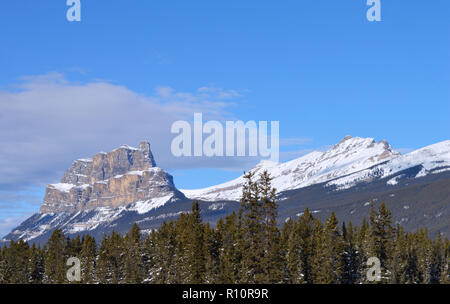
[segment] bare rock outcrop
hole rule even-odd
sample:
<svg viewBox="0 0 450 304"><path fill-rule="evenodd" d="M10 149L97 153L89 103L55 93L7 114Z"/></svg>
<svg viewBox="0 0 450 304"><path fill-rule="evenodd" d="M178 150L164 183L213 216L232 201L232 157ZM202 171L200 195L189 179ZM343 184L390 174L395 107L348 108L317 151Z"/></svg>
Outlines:
<svg viewBox="0 0 450 304"><path fill-rule="evenodd" d="M52 184L47 187L43 203L40 210L43 213L72 212L92 209L99 207L116 207L127 206L134 203L165 199L169 200L172 197L183 197L182 193L175 188L172 176L157 167L148 142L143 142L136 148L124 145L108 153L101 152L90 159L77 159L66 172L58 184Z"/></svg>

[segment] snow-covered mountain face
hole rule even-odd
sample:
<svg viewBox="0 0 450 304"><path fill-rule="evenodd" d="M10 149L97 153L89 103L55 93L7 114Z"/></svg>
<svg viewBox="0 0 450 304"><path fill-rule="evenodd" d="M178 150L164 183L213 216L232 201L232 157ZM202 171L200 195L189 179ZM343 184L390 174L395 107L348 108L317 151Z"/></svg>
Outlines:
<svg viewBox="0 0 450 304"><path fill-rule="evenodd" d="M443 219L450 214L449 200L450 168L450 141L441 142L404 155L397 152L385 141L375 142L372 138L346 137L326 152L313 152L297 159L284 163L263 161L251 170L257 174L267 170L273 178L273 184L280 196L279 212L281 220L301 213L307 206L325 219L328 212L335 211L343 220L356 222L366 215L368 201L377 198L389 201L398 215L398 221L411 229L424 225L431 227L435 233L446 230L450 235L450 226ZM99 239L113 230L125 234L135 222L145 231L159 227L163 221L178 217L182 212L189 212L193 198L201 201L202 215L205 221L215 223L219 218L237 210L242 192L243 177L215 186L197 190L178 190L169 174L157 167L150 150L150 144L143 142L136 149L125 145L107 153L99 153L91 159L77 159L66 172L58 184L49 185L40 211L22 223L0 241L0 245L11 240L23 239L27 241L42 243L48 239L54 229L60 228L68 237L87 233ZM408 208L414 204L418 208Z"/></svg>
<svg viewBox="0 0 450 304"><path fill-rule="evenodd" d="M97 154L91 159L81 159L74 161L70 168L66 171L60 182L56 184L50 184L47 188L40 212L34 215L15 229L6 238L16 239L21 238L27 241L33 240L47 234L56 228L61 228L65 234L72 234L104 230L109 231L128 217L139 219L148 213L169 203L186 200L185 196L175 188L172 176L157 167L150 149L150 143L143 142L136 148L124 145L107 153L103 152Z"/></svg>
<svg viewBox="0 0 450 304"><path fill-rule="evenodd" d="M278 193L289 190L298 189L316 184L325 183L330 186L335 186L337 190L350 188L361 182L369 182L374 179L387 177L396 173L415 166L423 166L417 177L445 170L450 170L450 140L423 148L405 155L396 151L385 141L375 142L373 138L347 137L327 151L323 152L313 152L294 160L284 163L275 163L264 160L251 170L257 175L267 170L273 178L272 182ZM197 190L181 190L188 198L211 201L226 200L239 200L241 196L241 188L244 181L242 176L234 180L219 185ZM390 181L393 185L395 180Z"/></svg>
<svg viewBox="0 0 450 304"><path fill-rule="evenodd" d="M404 177L403 175L398 175L398 173L413 167L420 167L419 172L412 178L418 178L433 174L441 173L446 171L450 171L450 141L446 141L428 146L409 153L404 155L400 155L394 158L389 161L367 169L358 171L354 174L348 176L344 176L330 182L326 185L335 185L338 190L351 188L361 182L370 182L375 179L382 179L393 175L393 178L387 181L387 185L395 186L398 180Z"/></svg>

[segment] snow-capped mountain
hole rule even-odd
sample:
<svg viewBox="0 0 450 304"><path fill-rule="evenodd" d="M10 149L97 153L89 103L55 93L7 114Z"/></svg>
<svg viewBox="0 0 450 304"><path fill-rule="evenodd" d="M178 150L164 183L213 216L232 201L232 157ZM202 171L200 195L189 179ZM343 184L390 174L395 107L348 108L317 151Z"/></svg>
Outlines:
<svg viewBox="0 0 450 304"><path fill-rule="evenodd" d="M56 228L60 228L68 235L80 233L101 233L116 229L120 230L128 228L128 222L124 223L124 219L137 221L142 220L152 211L158 209L167 204L175 202L187 201L184 195L175 188L172 176L156 166L149 143L143 142L136 148L124 145L107 153L103 152L97 154L92 158L79 159L74 161L71 166L65 173L59 183L48 185L39 213L35 214L10 233L5 239L17 239L21 238L28 241L46 237L52 231Z"/></svg>
<svg viewBox="0 0 450 304"><path fill-rule="evenodd" d="M335 185L339 189L349 188L354 186L361 182L369 182L375 179L382 179L391 176L396 176L386 182L389 185L396 185L398 180L405 176L403 175L397 175L398 173L413 167L420 167L420 171L412 178L418 178L423 177L429 174L435 174L450 171L450 141L444 141L417 150L404 155L399 155L393 158L388 161L373 167L358 171L351 175L343 176L328 183L328 185Z"/></svg>
<svg viewBox="0 0 450 304"><path fill-rule="evenodd" d="M364 138L347 136L337 144L327 151L323 152L313 152L301 157L285 163L276 163L268 161L263 161L250 171L258 174L267 170L273 178L273 185L279 193L288 190L296 189L332 180L341 177L350 175L394 159L402 155L393 149L386 141L377 142L371 138ZM241 188L243 181L242 176L234 180L219 185L197 190L181 190L186 196L193 199L214 200L239 200L241 193Z"/></svg>
<svg viewBox="0 0 450 304"><path fill-rule="evenodd" d="M441 142L403 155L395 150L385 141L377 142L373 139L348 136L325 152L317 151L285 163L262 161L251 170L257 174L267 170L273 178L273 184L279 195L279 220L296 217L308 206L315 215L324 219L333 210L340 220L358 222L367 214L370 201L385 201L393 211L395 221L412 230L425 225L433 233L441 232L450 234L450 141ZM171 176L156 165L148 143L143 142L136 148L124 145L108 153L101 152L90 159L77 159L66 172L59 183L48 186L40 211L32 216L3 238L3 242L20 239L35 242L45 242L55 228L61 228L66 235L71 236L88 233L98 239L113 230L123 233L129 230L133 223L138 223L144 232L157 227L164 221L189 211L193 199L200 200L204 220L213 224L221 217L238 209L242 190L243 177L215 186L196 190L177 190Z"/></svg>
<svg viewBox="0 0 450 304"><path fill-rule="evenodd" d="M323 152L316 151L301 157L285 163L276 163L268 161L263 161L250 170L258 174L267 170L273 178L273 185L279 193L284 191L297 189L326 182L337 187L337 189L346 189L352 187L361 182L369 182L375 178L384 178L406 169L419 165L423 167L416 177L420 177L435 172L442 172L442 170L450 170L450 141L446 141L432 145L404 155L396 151L385 141L376 142L373 138L347 137L327 151ZM242 176L234 180L218 185L196 190L181 190L188 198L212 201L223 200L239 200L241 193L241 188L244 181ZM388 182L395 185L395 178Z"/></svg>
<svg viewBox="0 0 450 304"><path fill-rule="evenodd" d="M49 213L70 212L91 210L101 207L113 208L120 207L126 207L142 213L158 207L171 200L181 199L185 197L175 187L172 176L157 167L150 149L150 143L143 142L136 148L124 145L107 153L103 152L97 154L91 159L81 159L74 161L72 165L65 173L60 183L52 184L47 187L41 210L42 213Z"/></svg>
<svg viewBox="0 0 450 304"><path fill-rule="evenodd" d="M273 185L278 191L279 221L297 217L308 207L315 216L325 220L333 210L341 221L357 223L367 216L371 202L385 202L392 211L395 224L401 224L406 230L413 231L421 227L427 227L431 235L436 236L439 232L450 236L450 141L445 141L422 148L404 155L396 151L385 141L375 142L372 138L347 137L325 152L314 152L285 163L261 162L251 170L257 174L267 170L273 178ZM219 185L197 190L181 190L188 198L209 201L215 201L222 206L226 202L240 200L243 176L236 179Z"/></svg>

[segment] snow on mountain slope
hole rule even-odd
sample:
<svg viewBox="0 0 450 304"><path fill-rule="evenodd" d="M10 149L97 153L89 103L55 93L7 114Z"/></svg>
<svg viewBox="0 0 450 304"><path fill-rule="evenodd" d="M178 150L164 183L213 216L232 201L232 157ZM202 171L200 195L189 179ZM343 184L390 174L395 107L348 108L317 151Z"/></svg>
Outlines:
<svg viewBox="0 0 450 304"><path fill-rule="evenodd" d="M60 228L66 233L72 234L102 229L106 231L111 228L111 223L125 221L150 213L170 203L186 200L184 196L174 185L172 176L157 166L154 159L148 142L140 142L138 149L124 145L107 153L103 152L97 154L91 159L76 159L57 184L51 184L47 186L40 213L31 217L14 229L6 238L7 240L21 238L28 241L45 236L56 228Z"/></svg>
<svg viewBox="0 0 450 304"><path fill-rule="evenodd" d="M359 182L365 181L366 182L376 178L385 178L396 174L411 167L421 166L421 171L414 177L417 178L422 177L428 175L428 174L439 173L446 171L450 171L450 141L448 140L425 147L404 155L401 155L392 159L388 162L354 173L356 174L348 175L331 181L327 184L337 186L337 189L346 189L354 186ZM396 176L386 182L389 185L394 186L402 176Z"/></svg>
<svg viewBox="0 0 450 304"><path fill-rule="evenodd" d="M263 161L251 170L258 175L266 170L270 173L273 178L273 186L280 192L304 187L315 184L324 182L361 171L382 163L389 161L402 155L397 152L385 141L376 142L371 138L364 138L347 136L339 143L327 151L323 152L313 152L294 160L280 164L268 161ZM188 198L212 201L223 200L239 200L241 195L241 187L244 181L242 176L234 180L219 185L197 190L181 190Z"/></svg>
<svg viewBox="0 0 450 304"><path fill-rule="evenodd" d="M110 207L100 207L93 209L74 212L37 213L12 231L10 235L6 236L3 241L11 239L22 239L26 241L31 241L51 232L54 228L60 228L65 234L87 233L99 228L107 229L115 226L114 222L120 221L128 216L144 215L168 203L179 201L179 198L171 195L158 198L154 198L144 201L140 201L126 206L122 206L114 208Z"/></svg>

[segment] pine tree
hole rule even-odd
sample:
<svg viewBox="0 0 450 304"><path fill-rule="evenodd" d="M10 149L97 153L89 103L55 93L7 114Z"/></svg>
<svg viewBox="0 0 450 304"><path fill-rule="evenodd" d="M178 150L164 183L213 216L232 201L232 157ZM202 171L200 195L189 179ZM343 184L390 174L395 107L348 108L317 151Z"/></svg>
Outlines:
<svg viewBox="0 0 450 304"><path fill-rule="evenodd" d="M432 242L429 238L427 229L420 229L416 232L415 245L416 249L417 247L418 259L418 267L420 274L421 281L417 283L426 284L431 283L431 279L430 274L431 274L432 252Z"/></svg>
<svg viewBox="0 0 450 304"><path fill-rule="evenodd" d="M224 221L221 217L217 224L217 228L218 236L222 245L221 249L219 253L219 265L220 265L218 281L217 283L224 284L232 284L237 282L238 268L239 262L237 252L237 217L235 212L233 210L232 214L226 217Z"/></svg>
<svg viewBox="0 0 450 304"><path fill-rule="evenodd" d="M198 201L194 201L192 205L192 212L185 218L186 223L181 230L183 246L183 265L186 269L184 274L183 283L199 284L204 282L205 278L205 245L204 226L202 222L200 207Z"/></svg>
<svg viewBox="0 0 450 304"><path fill-rule="evenodd" d="M317 281L317 274L315 270L318 268L320 262L318 256L318 251L321 246L323 229L323 226L319 219L314 218L307 208L303 215L299 218L297 234L299 234L300 242L300 265L303 277L303 281L306 283L311 284Z"/></svg>
<svg viewBox="0 0 450 304"><path fill-rule="evenodd" d="M281 238L283 260L285 261L283 269L283 283L293 284L294 283L298 283L301 279L301 271L299 268L299 262L300 258L298 254L299 254L299 246L297 240L298 235L296 233L296 224L293 220L289 218L284 224L282 229Z"/></svg>
<svg viewBox="0 0 450 304"><path fill-rule="evenodd" d="M3 265L2 276L5 283L12 284L23 284L28 283L29 261L29 245L21 239L17 242L11 241L8 248L4 248L2 255Z"/></svg>
<svg viewBox="0 0 450 304"><path fill-rule="evenodd" d="M119 233L113 231L109 239L107 246L108 257L112 282L114 284L126 282L125 277L126 276L125 269L126 265L125 264L124 240Z"/></svg>
<svg viewBox="0 0 450 304"><path fill-rule="evenodd" d="M419 269L419 260L416 245L415 235L409 233L407 239L408 244L407 261L405 275L405 283L412 284L417 284L423 281L422 275Z"/></svg>
<svg viewBox="0 0 450 304"><path fill-rule="evenodd" d="M437 240L432 243L431 262L430 268L429 270L430 284L439 284L441 280L441 275L442 275L444 260L443 261L444 256L443 252L444 246L441 235L439 232Z"/></svg>
<svg viewBox="0 0 450 304"><path fill-rule="evenodd" d="M77 237L70 239L72 238L66 237L65 253L65 256L70 257L79 257L82 247L81 240L79 235L75 236Z"/></svg>
<svg viewBox="0 0 450 304"><path fill-rule="evenodd" d="M1 259L2 257L1 264L1 275L2 283L6 284L10 284L11 282L12 273L13 269L11 265L11 252L15 245L15 244L14 240L11 240L8 247L5 245L2 250L2 254Z"/></svg>
<svg viewBox="0 0 450 304"><path fill-rule="evenodd" d="M8 267L6 259L7 252L7 248L5 244L0 250L0 284L6 284L8 283L6 277L7 279L7 271Z"/></svg>
<svg viewBox="0 0 450 304"><path fill-rule="evenodd" d="M155 234L154 240L155 246L154 245L155 251L154 264L157 268L153 270L154 275L153 282L160 284L181 283L179 277L180 273L177 267L177 257L178 251L176 229L174 222L171 220L168 222L164 222Z"/></svg>
<svg viewBox="0 0 450 304"><path fill-rule="evenodd" d="M357 238L357 249L360 254L361 262L362 266L357 276L360 280L356 283L368 283L366 270L367 272L366 263L369 258L373 256L371 252L371 236L370 229L368 221L366 217L364 217L362 222L361 227L358 231ZM372 206L370 212L371 214L375 211Z"/></svg>
<svg viewBox="0 0 450 304"><path fill-rule="evenodd" d="M40 246L36 246L33 242L31 249L30 250L30 254L28 278L28 282L32 284L39 284L43 282L43 279L45 271L45 259L43 253L40 248Z"/></svg>
<svg viewBox="0 0 450 304"><path fill-rule="evenodd" d="M47 243L47 247L45 255L45 266L44 283L57 283L59 284L67 282L66 275L66 262L67 258L66 254L66 239L61 229L55 229Z"/></svg>
<svg viewBox="0 0 450 304"><path fill-rule="evenodd" d="M284 247L286 247L284 256L285 262L285 282L298 284L305 283L312 284L315 280L315 262L320 263L317 254L317 248L321 243L320 238L323 227L318 219L315 220L307 207L297 222L290 220L284 224L282 235Z"/></svg>
<svg viewBox="0 0 450 304"><path fill-rule="evenodd" d="M395 230L392 225L392 217L391 212L387 208L385 204L381 202L378 212L375 212L372 204L370 218L370 255L379 259L381 263L382 277L382 282L388 282L390 275L390 271L388 267L391 265L390 259L392 255L394 239L394 234Z"/></svg>
<svg viewBox="0 0 450 304"><path fill-rule="evenodd" d="M144 271L143 264L143 255L142 250L141 235L141 231L138 225L135 223L127 234L124 238L123 242L123 246L121 246L124 250L125 273L124 280L125 283L137 284L142 282L143 278Z"/></svg>
<svg viewBox="0 0 450 304"><path fill-rule="evenodd" d="M272 187L271 182L272 179L266 170L260 176L258 184L263 213L264 239L265 254L263 262L266 266L263 283L281 283L283 279L283 273L282 271L284 262L282 258L280 243L281 239L280 231L277 226L277 218L276 189Z"/></svg>
<svg viewBox="0 0 450 304"><path fill-rule="evenodd" d="M156 230L152 230L149 234L144 241L143 248L143 260L144 276L143 283L154 283L157 269L158 265L156 265L155 257L156 255L155 244L155 240L157 232Z"/></svg>
<svg viewBox="0 0 450 304"><path fill-rule="evenodd" d="M8 269L7 282L14 284L19 284L28 283L27 277L28 267L28 252L29 248L27 243L20 239L18 242L11 242L8 250L6 256L6 260Z"/></svg>
<svg viewBox="0 0 450 304"><path fill-rule="evenodd" d="M86 284L91 284L97 282L95 274L96 258L97 253L96 250L96 246L95 239L89 235L83 237L81 248L80 256L81 266L81 272L82 282Z"/></svg>
<svg viewBox="0 0 450 304"><path fill-rule="evenodd" d="M363 267L362 262L362 252L358 248L357 241L358 231L357 227L353 227L352 221L351 223L350 221L347 228L344 222L342 226L343 247L343 251L344 269L342 275L342 284L355 284L361 281L360 275Z"/></svg>
<svg viewBox="0 0 450 304"><path fill-rule="evenodd" d="M109 263L108 242L109 244L108 236L106 235L105 234L99 246L97 261L95 271L95 275L98 280L99 283L106 284L112 282L110 281L112 276L112 275L110 271Z"/></svg>
<svg viewBox="0 0 450 304"><path fill-rule="evenodd" d="M391 264L391 278L390 283L397 284L401 284L405 283L407 279L406 276L408 262L407 241L407 237L402 227L397 227L396 232L396 238Z"/></svg>
<svg viewBox="0 0 450 304"><path fill-rule="evenodd" d="M263 218L263 211L262 204L260 200L260 196L258 183L253 180L254 176L254 173L250 172L244 175L245 181L241 202L240 218L242 222L241 227L242 231L241 246L242 257L239 276L242 283L247 283L252 284L264 282L265 271L264 268L264 260L265 248L260 244L264 244L264 238L265 230L262 222Z"/></svg>
<svg viewBox="0 0 450 304"><path fill-rule="evenodd" d="M96 269L95 273L97 278L100 283L109 284L117 284L125 281L124 250L123 239L117 232L113 231L109 237L105 235L99 247L99 251L97 261Z"/></svg>
<svg viewBox="0 0 450 304"><path fill-rule="evenodd" d="M330 217L326 222L326 224L320 238L320 242L318 243L316 257L317 260L315 265L316 279L316 283L335 284L341 283L343 280L343 275L345 267L344 248L343 238L340 234L338 227L338 221L333 211Z"/></svg>
<svg viewBox="0 0 450 304"><path fill-rule="evenodd" d="M220 249L222 246L221 242L221 238L219 234L216 230L210 227L209 223L207 223L204 228L205 250L205 283L213 283L218 281L220 276Z"/></svg>
<svg viewBox="0 0 450 304"><path fill-rule="evenodd" d="M443 246L443 260L440 281L441 284L450 284L450 242L447 238Z"/></svg>

